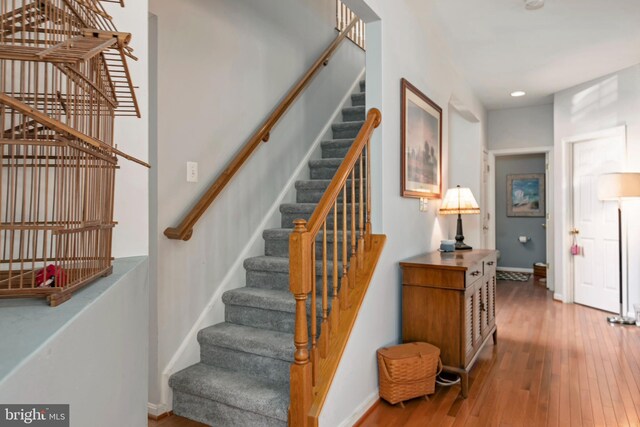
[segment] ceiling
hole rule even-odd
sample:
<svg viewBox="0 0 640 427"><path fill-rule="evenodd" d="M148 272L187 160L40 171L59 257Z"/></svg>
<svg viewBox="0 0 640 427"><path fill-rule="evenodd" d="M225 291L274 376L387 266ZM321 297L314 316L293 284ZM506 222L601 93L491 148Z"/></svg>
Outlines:
<svg viewBox="0 0 640 427"><path fill-rule="evenodd" d="M533 11L526 10L522 0L409 0L422 13L430 13L431 23L436 25L452 57L453 64L489 110L551 103L553 93L627 67L640 63L640 0L547 0L544 8ZM517 90L527 91L527 96L512 99L510 93Z"/></svg>

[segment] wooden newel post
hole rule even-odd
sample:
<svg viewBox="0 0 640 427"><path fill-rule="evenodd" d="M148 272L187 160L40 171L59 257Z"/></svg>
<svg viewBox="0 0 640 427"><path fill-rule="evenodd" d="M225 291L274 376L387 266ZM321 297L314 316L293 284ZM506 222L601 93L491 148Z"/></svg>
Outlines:
<svg viewBox="0 0 640 427"><path fill-rule="evenodd" d="M296 311L294 341L295 346L294 361L290 370L290 402L289 425L306 427L308 423L308 414L312 400L312 369L308 347L309 342L306 307L307 296L310 292L312 287L311 278L312 261L310 239L305 220L299 219L294 221L295 226L289 240L290 258L290 289L296 301Z"/></svg>

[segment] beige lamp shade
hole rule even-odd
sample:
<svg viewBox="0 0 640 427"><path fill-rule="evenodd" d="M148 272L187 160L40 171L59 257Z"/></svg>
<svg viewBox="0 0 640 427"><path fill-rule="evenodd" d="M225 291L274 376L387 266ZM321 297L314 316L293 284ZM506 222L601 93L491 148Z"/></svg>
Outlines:
<svg viewBox="0 0 640 427"><path fill-rule="evenodd" d="M480 214L480 209L470 189L458 187L448 189L440 209L440 214Z"/></svg>
<svg viewBox="0 0 640 427"><path fill-rule="evenodd" d="M617 200L631 198L640 198L640 173L608 173L600 176L598 180L598 195L600 200Z"/></svg>

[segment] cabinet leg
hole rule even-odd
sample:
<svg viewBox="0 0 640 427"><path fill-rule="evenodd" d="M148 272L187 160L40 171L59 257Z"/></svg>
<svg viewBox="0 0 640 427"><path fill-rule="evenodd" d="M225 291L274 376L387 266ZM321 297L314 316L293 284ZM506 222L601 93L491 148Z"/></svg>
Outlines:
<svg viewBox="0 0 640 427"><path fill-rule="evenodd" d="M494 345L497 345L497 330L498 329L494 330L493 335L493 341Z"/></svg>
<svg viewBox="0 0 640 427"><path fill-rule="evenodd" d="M461 385L461 393L463 398L466 399L468 395L468 374L469 373L465 372L464 373L460 373Z"/></svg>

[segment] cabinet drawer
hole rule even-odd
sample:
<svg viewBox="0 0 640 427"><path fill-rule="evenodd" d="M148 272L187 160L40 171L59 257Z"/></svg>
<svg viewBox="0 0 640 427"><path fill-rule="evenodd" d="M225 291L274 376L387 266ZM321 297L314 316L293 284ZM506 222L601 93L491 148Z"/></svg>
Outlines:
<svg viewBox="0 0 640 427"><path fill-rule="evenodd" d="M477 280L481 278L481 277L484 273L484 269L483 262L482 262L475 264L469 268L466 272L466 278L467 288L471 284Z"/></svg>

